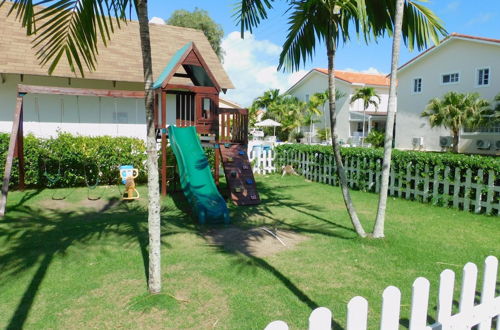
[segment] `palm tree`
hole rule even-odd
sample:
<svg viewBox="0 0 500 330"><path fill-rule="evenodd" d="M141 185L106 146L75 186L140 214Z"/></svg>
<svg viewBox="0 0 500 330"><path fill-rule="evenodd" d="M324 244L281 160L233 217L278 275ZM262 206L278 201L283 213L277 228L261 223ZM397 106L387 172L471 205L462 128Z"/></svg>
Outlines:
<svg viewBox="0 0 500 330"><path fill-rule="evenodd" d="M365 87L357 90L352 96L350 102L351 104L358 100L363 100L363 121L362 136L363 134L362 146L364 146L365 132L365 118L366 110L371 104L377 109L380 102L380 96L378 95L373 87ZM379 101L375 101L374 98L378 100Z"/></svg>
<svg viewBox="0 0 500 330"><path fill-rule="evenodd" d="M431 99L421 117L427 117L432 128L441 126L450 130L453 138L453 152L458 153L459 137L461 129L466 128L473 129L486 124L492 113L489 102L481 98L478 93L463 94L452 91L444 94L442 99L438 98Z"/></svg>
<svg viewBox="0 0 500 330"><path fill-rule="evenodd" d="M61 58L65 57L72 71L80 74L83 78L85 68L91 71L96 69L98 48L99 41L106 45L110 39L115 27L119 27L127 21L127 14L134 6L138 17L143 64L145 97L145 107L147 126L147 137L148 199L149 263L148 288L151 293L159 293L161 289L160 242L160 203L156 143L156 133L154 127L152 63L148 17L147 0L124 0L120 1L108 0L62 0L55 2L47 2L47 7L34 6L33 1L21 0L13 0L13 6L10 13L15 12L16 16L26 30L28 35L34 35L34 45L38 50L37 55L41 65L49 64L49 75L55 70ZM0 1L1 6L5 1Z"/></svg>
<svg viewBox="0 0 500 330"><path fill-rule="evenodd" d="M280 95L280 90L278 89L270 89L266 91L265 91L263 95L258 97L253 101L252 106L256 106L255 107L267 109L269 105L275 102L279 99Z"/></svg>
<svg viewBox="0 0 500 330"><path fill-rule="evenodd" d="M289 2L289 30L280 57L279 69L287 69L296 70L300 68L301 64L312 58L318 42L324 42L327 48L330 125L332 134L332 146L337 168L343 198L353 226L359 236L365 238L366 234L359 220L350 195L337 137L335 133L336 119L336 110L334 97L336 93L334 65L335 54L339 43L349 41L349 29L354 25L355 32L361 32L367 42L373 36L380 36L387 32L392 34L395 17L395 0L372 1L358 0L296 0ZM402 31L403 37L411 49L415 44L419 48L426 46L430 40L438 43L438 33L445 32L439 20L429 9L414 1L406 0L405 5L403 27ZM242 38L246 29L251 32L253 27L258 26L262 20L267 18L267 11L271 9L274 0L240 0L237 7L236 16L240 23Z"/></svg>

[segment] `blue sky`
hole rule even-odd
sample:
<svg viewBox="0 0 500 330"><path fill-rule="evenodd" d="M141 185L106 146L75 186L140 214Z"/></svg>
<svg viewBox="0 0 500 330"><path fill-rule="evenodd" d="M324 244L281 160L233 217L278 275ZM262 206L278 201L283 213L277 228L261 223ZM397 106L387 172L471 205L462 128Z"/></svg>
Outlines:
<svg viewBox="0 0 500 330"><path fill-rule="evenodd" d="M287 32L286 1L276 1L274 10L270 11L269 19L265 21L244 40L239 39L238 29L232 16L235 0L186 0L182 1L160 0L149 0L149 16L167 19L174 10L179 9L192 10L196 7L207 10L212 18L223 27L225 34L223 45L226 52L224 66L237 89L228 93L227 97L247 107L253 98L259 95L268 88L279 88L283 91L310 69L316 67L326 67L326 52L323 46L319 47L312 61L307 62L300 72L292 74L275 72L279 53ZM478 0L474 1L458 0L431 0L426 4L444 21L447 31L500 39L500 0ZM367 45L354 36L349 43L340 47L336 57L336 68L359 71L388 73L390 68L391 38L385 38ZM411 52L403 46L400 63L404 63L418 54L417 50Z"/></svg>

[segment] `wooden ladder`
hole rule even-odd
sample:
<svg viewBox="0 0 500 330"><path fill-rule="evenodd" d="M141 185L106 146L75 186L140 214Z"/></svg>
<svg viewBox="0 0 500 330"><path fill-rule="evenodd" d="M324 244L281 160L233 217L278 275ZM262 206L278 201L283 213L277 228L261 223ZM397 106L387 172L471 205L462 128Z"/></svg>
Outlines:
<svg viewBox="0 0 500 330"><path fill-rule="evenodd" d="M222 158L222 162L228 187L230 191L230 195L232 200L235 205L256 205L260 203L260 198L257 189L251 165L246 151L243 144L236 144L226 143L224 144L220 144L220 153Z"/></svg>

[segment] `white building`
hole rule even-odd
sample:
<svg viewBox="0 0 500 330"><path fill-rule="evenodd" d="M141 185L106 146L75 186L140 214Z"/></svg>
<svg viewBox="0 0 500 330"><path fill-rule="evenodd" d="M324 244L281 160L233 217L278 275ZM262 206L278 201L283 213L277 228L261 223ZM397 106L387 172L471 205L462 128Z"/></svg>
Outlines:
<svg viewBox="0 0 500 330"><path fill-rule="evenodd" d="M400 67L398 74L398 112L396 120L396 148L403 149L414 149L436 151L447 149L451 143L450 132L443 128L431 128L427 118L420 117L431 98L440 97L450 91L465 93L478 92L485 100L492 101L500 91L500 40L477 37L453 33L442 41L439 45L430 48ZM460 138L459 151L467 153L494 153L499 154L500 146L500 126L484 129L480 129L474 132L462 132ZM477 147L482 143L482 148Z"/></svg>
<svg viewBox="0 0 500 330"><path fill-rule="evenodd" d="M15 12L7 18L7 14L12 4L7 1L0 9L0 132L11 132L16 101L18 84L65 87L139 91L144 91L143 72L138 22L131 21L114 30L107 48L101 45L97 59L97 69L93 72L85 72L85 79L77 78L63 59L51 77L47 75L48 67L40 67L36 54L37 48L33 48L32 37L27 37L25 31L15 17ZM24 97L24 134L31 133L40 137L54 136L60 131L83 135L102 135L135 137L145 139L146 133L144 101L132 99L82 96L66 96L29 94ZM234 88L219 60L202 31L160 24L150 24L150 29L154 80L158 77L175 52L190 42L194 42L223 91ZM176 97L169 94L167 98L168 107L167 118L168 124L176 124ZM172 79L172 83L185 83L185 71Z"/></svg>
<svg viewBox="0 0 500 330"><path fill-rule="evenodd" d="M363 132L363 120L365 123L365 136L372 129L385 130L385 126L387 111L389 87L389 80L385 75L375 74L369 74L337 70L335 71L336 81L336 87L344 96L339 100L337 100L337 135L342 143L354 144L358 144ZM315 68L311 70L300 80L290 88L285 93L296 97L303 101L307 102L312 95L319 92L323 92L328 89L328 78L326 69ZM373 87L380 98L380 103L377 108L371 105L366 111L364 121L363 118L363 102L360 100L350 104L350 99L357 89L363 87ZM314 124L314 130L330 127L328 104L327 102L324 107L323 112L318 118L318 122ZM305 127L304 131L309 132L309 127Z"/></svg>

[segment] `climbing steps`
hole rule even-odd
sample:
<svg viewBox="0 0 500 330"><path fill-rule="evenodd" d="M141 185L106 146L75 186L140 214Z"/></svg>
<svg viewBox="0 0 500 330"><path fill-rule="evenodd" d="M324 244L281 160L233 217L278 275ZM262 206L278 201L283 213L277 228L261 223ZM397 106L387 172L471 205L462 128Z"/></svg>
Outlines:
<svg viewBox="0 0 500 330"><path fill-rule="evenodd" d="M258 194L254 177L248 156L242 144L233 144L227 143L225 144L221 144L219 149L222 157L222 162L231 198L236 205L256 205L260 203L260 198Z"/></svg>

